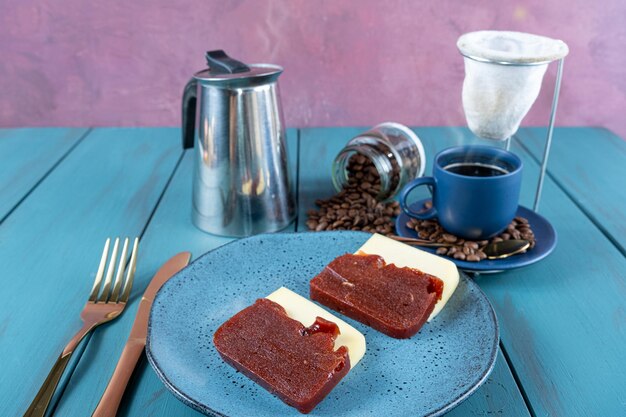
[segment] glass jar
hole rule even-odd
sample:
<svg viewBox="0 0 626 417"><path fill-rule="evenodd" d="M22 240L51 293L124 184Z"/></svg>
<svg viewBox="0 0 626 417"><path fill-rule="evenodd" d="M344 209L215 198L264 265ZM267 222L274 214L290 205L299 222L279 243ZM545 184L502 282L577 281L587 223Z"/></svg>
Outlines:
<svg viewBox="0 0 626 417"><path fill-rule="evenodd" d="M425 168L425 155L423 146L417 135L407 127L397 123L387 122L378 125L367 131L351 139L335 158L332 168L332 179L335 189L339 192L349 184L350 178L348 168L351 158L356 155L361 155L367 158L373 165L380 179L379 191L376 198L380 201L385 201L392 198L410 181L423 175Z"/></svg>

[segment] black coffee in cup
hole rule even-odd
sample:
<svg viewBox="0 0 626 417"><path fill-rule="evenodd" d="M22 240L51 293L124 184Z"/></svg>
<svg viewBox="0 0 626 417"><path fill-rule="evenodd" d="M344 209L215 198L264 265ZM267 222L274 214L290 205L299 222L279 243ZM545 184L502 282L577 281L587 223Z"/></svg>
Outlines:
<svg viewBox="0 0 626 417"><path fill-rule="evenodd" d="M518 210L518 203L521 186L522 170L522 161L513 153L491 146L469 145L445 149L435 157L432 177L420 177L407 184L400 195L400 204L406 214L416 219L425 220L436 217L441 225L447 232L469 240L480 240L487 239L499 233L508 226ZM408 195L418 186L429 186L433 194L432 207L424 211L420 206L417 212L407 202Z"/></svg>
<svg viewBox="0 0 626 417"><path fill-rule="evenodd" d="M503 175L509 173L510 171L498 165L488 164L477 162L460 162L447 165L443 169L452 173L465 176L482 177L490 177Z"/></svg>

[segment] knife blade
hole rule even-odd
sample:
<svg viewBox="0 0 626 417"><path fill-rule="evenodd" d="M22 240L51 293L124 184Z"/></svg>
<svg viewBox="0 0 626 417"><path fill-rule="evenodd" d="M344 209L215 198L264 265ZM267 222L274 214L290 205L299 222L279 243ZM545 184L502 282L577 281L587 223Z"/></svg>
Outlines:
<svg viewBox="0 0 626 417"><path fill-rule="evenodd" d="M163 284L178 272L188 265L191 257L191 252L181 252L168 260L156 273L142 296L133 326L114 372L94 412L91 417L112 417L116 415L125 389L136 365L145 348L149 316L152 304L156 294Z"/></svg>

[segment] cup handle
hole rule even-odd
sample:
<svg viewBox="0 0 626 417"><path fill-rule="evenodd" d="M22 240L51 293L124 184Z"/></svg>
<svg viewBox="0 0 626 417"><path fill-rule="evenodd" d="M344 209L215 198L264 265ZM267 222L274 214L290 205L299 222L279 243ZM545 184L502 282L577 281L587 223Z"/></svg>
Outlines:
<svg viewBox="0 0 626 417"><path fill-rule="evenodd" d="M427 185L432 187L432 192L435 193L436 183L434 177L422 177L414 180L407 184L402 190L400 197L400 204L403 211L410 217L422 220L430 219L436 216L436 210L434 206L425 211L418 212L411 210L406 200L409 194L416 188L423 185Z"/></svg>

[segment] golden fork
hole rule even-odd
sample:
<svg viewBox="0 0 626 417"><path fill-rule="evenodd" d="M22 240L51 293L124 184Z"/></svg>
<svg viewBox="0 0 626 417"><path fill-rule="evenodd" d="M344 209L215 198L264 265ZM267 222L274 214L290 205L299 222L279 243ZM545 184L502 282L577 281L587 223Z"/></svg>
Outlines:
<svg viewBox="0 0 626 417"><path fill-rule="evenodd" d="M83 322L83 326L70 341L64 349L23 417L43 417L47 410L51 399L66 367L75 349L83 338L97 326L112 320L119 316L123 311L129 299L135 273L138 244L138 238L135 238L128 267L126 269L126 262L128 251L129 239L125 238L114 282L113 275L115 269L120 239L116 237L105 276L105 271L111 239L109 237L106 242L90 296L80 315ZM124 279L125 269L127 274Z"/></svg>

